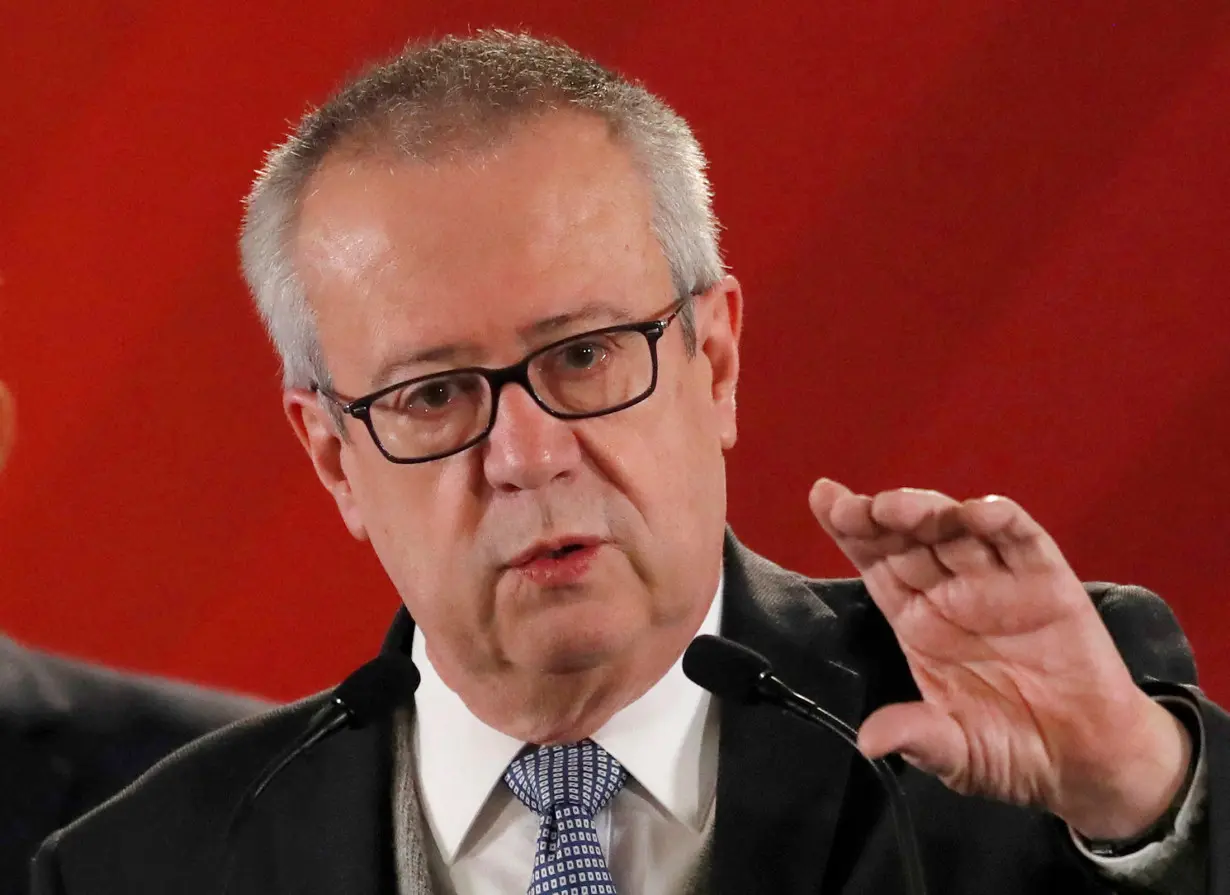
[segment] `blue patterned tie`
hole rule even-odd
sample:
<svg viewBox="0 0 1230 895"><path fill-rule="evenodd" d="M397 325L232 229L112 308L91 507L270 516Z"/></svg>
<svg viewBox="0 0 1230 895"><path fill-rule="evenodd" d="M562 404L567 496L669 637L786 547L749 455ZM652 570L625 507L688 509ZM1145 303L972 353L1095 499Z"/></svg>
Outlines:
<svg viewBox="0 0 1230 895"><path fill-rule="evenodd" d="M572 744L543 747L514 759L505 773L504 780L515 796L541 818L536 857L527 895L617 895L594 825L594 817L626 783L627 775L622 766L591 739Z"/></svg>

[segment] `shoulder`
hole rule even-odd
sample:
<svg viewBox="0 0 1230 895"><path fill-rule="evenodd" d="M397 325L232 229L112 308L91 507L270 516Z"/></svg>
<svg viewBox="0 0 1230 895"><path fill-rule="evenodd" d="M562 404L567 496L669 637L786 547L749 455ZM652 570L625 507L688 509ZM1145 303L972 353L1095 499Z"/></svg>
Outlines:
<svg viewBox="0 0 1230 895"><path fill-rule="evenodd" d="M115 726L130 727L130 720L147 721L198 735L235 720L270 708L270 704L257 698L215 690L149 675L125 672L20 645L0 635L0 662L5 672L0 677L0 710L7 712L20 710L27 716L67 716L100 729Z"/></svg>
<svg viewBox="0 0 1230 895"><path fill-rule="evenodd" d="M1197 685L1197 671L1191 646L1174 613L1161 597L1144 587L1091 581L1085 585L1112 637L1135 679L1139 681L1166 681L1189 685Z"/></svg>
<svg viewBox="0 0 1230 895"><path fill-rule="evenodd" d="M259 715L251 716L204 736L156 764L128 788L49 838L38 857L38 873L62 879L66 890L112 891L189 891L189 880L212 878L208 864L217 856L232 812L247 788L273 757L301 732L328 697L322 693Z"/></svg>
<svg viewBox="0 0 1230 895"><path fill-rule="evenodd" d="M0 637L0 729L10 747L57 769L51 776L68 782L50 789L31 778L26 796L44 806L48 821L65 823L119 791L164 757L206 733L269 708L269 703L142 675L127 674L27 648Z"/></svg>
<svg viewBox="0 0 1230 895"><path fill-rule="evenodd" d="M121 672L24 647L5 639L2 647L5 669L4 684L0 691L0 718L8 729L36 728L55 739L60 751L103 758L116 749L136 764L149 757L144 766L175 748L217 728L271 707L261 700L148 676Z"/></svg>

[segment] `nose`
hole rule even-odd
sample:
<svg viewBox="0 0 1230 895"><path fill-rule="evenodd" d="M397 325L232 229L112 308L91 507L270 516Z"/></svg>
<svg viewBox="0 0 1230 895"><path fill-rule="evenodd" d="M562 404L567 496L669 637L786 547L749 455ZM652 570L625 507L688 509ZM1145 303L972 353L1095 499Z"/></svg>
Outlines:
<svg viewBox="0 0 1230 895"><path fill-rule="evenodd" d="M496 420L485 445L484 472L489 483L496 489L508 491L530 490L543 487L557 478L564 477L576 469L581 459L581 449L575 434L568 422L553 417L543 410L520 385L511 383L502 388Z"/></svg>

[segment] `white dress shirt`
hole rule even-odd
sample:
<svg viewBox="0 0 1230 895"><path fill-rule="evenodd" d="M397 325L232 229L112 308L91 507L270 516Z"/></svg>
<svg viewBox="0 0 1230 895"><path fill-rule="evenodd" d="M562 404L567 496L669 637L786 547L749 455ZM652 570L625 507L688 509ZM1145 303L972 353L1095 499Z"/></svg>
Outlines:
<svg viewBox="0 0 1230 895"><path fill-rule="evenodd" d="M598 836L618 891L643 895L675 895L686 884L711 832L716 786L718 729L716 701L685 677L679 660L647 693L614 715L592 738L628 771L628 783L594 819ZM423 678L417 691L412 746L421 807L435 847L429 856L436 886L453 895L525 892L531 878L541 818L517 800L503 782L503 773L525 744L487 726L471 714L459 697L443 683L428 659L424 639L416 635L411 654ZM722 581L698 633L718 634L721 613Z"/></svg>

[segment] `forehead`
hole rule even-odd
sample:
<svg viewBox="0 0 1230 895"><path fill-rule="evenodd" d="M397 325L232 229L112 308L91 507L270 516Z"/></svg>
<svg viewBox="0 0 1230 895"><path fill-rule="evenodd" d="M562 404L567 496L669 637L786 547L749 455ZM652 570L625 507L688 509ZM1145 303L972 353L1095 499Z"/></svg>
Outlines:
<svg viewBox="0 0 1230 895"><path fill-rule="evenodd" d="M295 243L296 260L316 316L323 349L331 367L345 340L362 339L373 352L494 336L596 301L625 305L631 313L669 301L669 270L652 228L652 193L628 150L611 138L603 121L577 115L554 114L517 127L508 138L483 151L430 162L409 161L382 154L330 159L311 180L302 201Z"/></svg>

